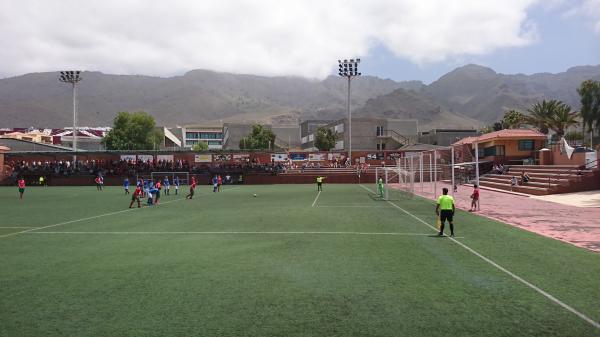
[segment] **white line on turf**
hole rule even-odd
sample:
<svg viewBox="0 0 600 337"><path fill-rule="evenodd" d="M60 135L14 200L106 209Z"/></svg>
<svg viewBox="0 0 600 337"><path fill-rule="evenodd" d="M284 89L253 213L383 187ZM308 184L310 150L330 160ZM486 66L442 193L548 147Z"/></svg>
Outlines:
<svg viewBox="0 0 600 337"><path fill-rule="evenodd" d="M49 231L33 231L26 234L72 234L77 235L82 234L96 234L119 235L133 235L137 234L144 235L175 235L188 234L211 235L242 235L246 234L253 235L370 235L375 236L379 235L384 236L429 236L432 234L424 233L408 233L386 232L336 232L314 231L175 231L171 232L167 231L144 231L134 232L120 231L112 232L104 231L100 232L84 231L48 232Z"/></svg>
<svg viewBox="0 0 600 337"><path fill-rule="evenodd" d="M315 205L322 191L318 191L318 192L313 202L311 207L315 207Z"/></svg>
<svg viewBox="0 0 600 337"><path fill-rule="evenodd" d="M577 310L558 299L552 295L505 268L461 242L452 237L448 237L450 240L491 265L532 289L549 299L553 302L574 314L596 328L600 329L600 324ZM390 201L386 201L390 204L401 211L422 223L436 232L437 232L437 229L415 215ZM374 193L373 191L361 184L360 186L370 193Z"/></svg>
<svg viewBox="0 0 600 337"><path fill-rule="evenodd" d="M0 226L0 229L20 229L33 228L37 228L39 227L25 226Z"/></svg>
<svg viewBox="0 0 600 337"><path fill-rule="evenodd" d="M382 205L378 206L368 205L319 205L314 207L321 208L391 208L390 206Z"/></svg>
<svg viewBox="0 0 600 337"><path fill-rule="evenodd" d="M0 235L0 238L8 237L26 233L30 233L34 231L55 227L68 224L80 222L108 216L114 215L139 209L145 209L143 208L128 208L123 210L112 212L102 214L94 216L78 219L72 220L50 225L39 227L32 228L17 232L7 234L3 235ZM160 205L168 204L174 202L184 200L187 198L178 198L178 199L166 201L159 204ZM227 189L222 192L224 192L240 188L239 187L235 187L233 188ZM201 192L197 195L203 195Z"/></svg>

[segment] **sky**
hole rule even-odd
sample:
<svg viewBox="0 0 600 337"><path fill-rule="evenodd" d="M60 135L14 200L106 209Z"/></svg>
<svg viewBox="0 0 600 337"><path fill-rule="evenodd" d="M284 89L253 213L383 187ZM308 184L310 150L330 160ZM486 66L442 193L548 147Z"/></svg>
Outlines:
<svg viewBox="0 0 600 337"><path fill-rule="evenodd" d="M337 59L361 58L359 69L363 74L398 80L419 80L429 83L455 68L470 63L484 65L504 74L548 72L561 72L575 65L600 65L600 0L361 0L305 0L301 1L261 0L173 0L169 1L123 0L86 1L76 0L0 0L0 79L27 73L64 70L85 70L116 74L134 74L167 77L181 75L190 70L199 69L270 76L299 76L314 79L322 79L337 72Z"/></svg>

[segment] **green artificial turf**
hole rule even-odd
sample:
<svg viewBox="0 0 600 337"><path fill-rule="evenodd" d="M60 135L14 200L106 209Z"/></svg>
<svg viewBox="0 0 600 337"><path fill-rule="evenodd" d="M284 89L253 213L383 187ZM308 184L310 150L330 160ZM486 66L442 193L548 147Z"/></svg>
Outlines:
<svg viewBox="0 0 600 337"><path fill-rule="evenodd" d="M387 202L378 200L360 185L326 185L316 201L316 187L312 185L225 186L222 192L214 194L208 186L199 186L194 200L184 200L182 195L162 196L162 205L126 211L130 198L116 187L97 192L94 187L69 187L27 188L24 200L18 200L16 188L0 188L0 336L600 336L600 330L448 239L432 237L435 231ZM600 317L600 255L459 210L456 215L456 233L459 241L598 322ZM403 197L393 203L426 222L434 224L434 204L419 197ZM47 227L35 229L6 227Z"/></svg>

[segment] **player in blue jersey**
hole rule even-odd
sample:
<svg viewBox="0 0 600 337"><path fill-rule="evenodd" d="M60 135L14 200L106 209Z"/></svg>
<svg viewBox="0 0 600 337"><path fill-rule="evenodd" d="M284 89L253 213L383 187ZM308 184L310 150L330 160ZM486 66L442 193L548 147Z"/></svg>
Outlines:
<svg viewBox="0 0 600 337"><path fill-rule="evenodd" d="M163 183L165 190L164 188L165 195L170 195L170 182L168 176L164 176L166 177L163 179Z"/></svg>
<svg viewBox="0 0 600 337"><path fill-rule="evenodd" d="M126 177L123 182L123 187L125 191L125 194L129 194L129 189L130 183L128 177Z"/></svg>
<svg viewBox="0 0 600 337"><path fill-rule="evenodd" d="M175 194L177 195L179 190L180 182L179 178L177 175L174 179L175 190Z"/></svg>

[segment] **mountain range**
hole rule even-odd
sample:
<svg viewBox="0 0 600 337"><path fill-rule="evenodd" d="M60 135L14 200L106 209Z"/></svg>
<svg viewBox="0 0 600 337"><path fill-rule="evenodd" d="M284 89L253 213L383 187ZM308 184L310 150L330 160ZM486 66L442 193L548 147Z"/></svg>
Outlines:
<svg viewBox="0 0 600 337"><path fill-rule="evenodd" d="M275 124L294 124L303 119L334 119L346 116L347 80L332 76L320 81L296 77L272 77L214 72L206 70L193 70L183 75L167 78L133 75L111 75L98 72L84 72L78 90L79 126L109 126L118 111L147 111L155 117L158 125L203 124L217 122L263 122ZM432 127L476 127L498 121L507 109L518 109L524 111L534 103L542 99L559 99L578 110L579 99L576 89L584 79L600 80L600 65L574 67L557 74L510 75L498 74L492 69L476 65L466 65L447 73L428 86L419 81L400 82L371 76L361 76L352 80L351 101L353 116L410 119L419 119L421 129ZM1 127L64 127L72 124L72 94L70 86L59 82L57 72L28 74L0 80L0 105Z"/></svg>

